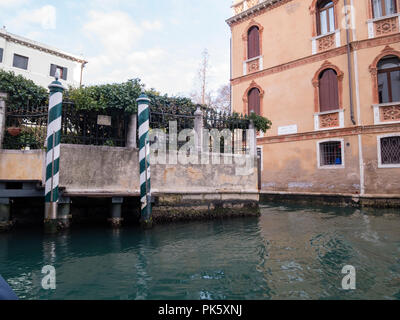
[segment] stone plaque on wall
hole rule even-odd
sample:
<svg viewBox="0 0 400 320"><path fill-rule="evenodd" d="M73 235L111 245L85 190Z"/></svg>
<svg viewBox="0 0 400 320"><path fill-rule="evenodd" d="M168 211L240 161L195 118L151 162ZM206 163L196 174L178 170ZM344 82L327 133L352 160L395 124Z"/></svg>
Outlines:
<svg viewBox="0 0 400 320"><path fill-rule="evenodd" d="M97 123L98 125L109 126L111 126L111 116L99 115L98 114Z"/></svg>
<svg viewBox="0 0 400 320"><path fill-rule="evenodd" d="M285 135L294 134L298 133L298 129L297 125L289 125L291 126L287 126L279 127L278 130L278 135Z"/></svg>

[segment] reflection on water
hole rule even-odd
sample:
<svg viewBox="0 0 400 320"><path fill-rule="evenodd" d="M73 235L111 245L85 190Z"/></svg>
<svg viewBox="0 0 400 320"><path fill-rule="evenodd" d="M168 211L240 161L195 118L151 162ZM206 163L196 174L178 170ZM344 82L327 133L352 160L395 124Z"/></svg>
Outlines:
<svg viewBox="0 0 400 320"><path fill-rule="evenodd" d="M262 217L158 226L151 230L144 231L137 228L125 228L121 230L79 228L75 226L70 232L57 236L47 236L36 230L17 230L8 234L0 234L0 273L22 299L400 299L400 216L395 210L362 212L354 209L270 206L262 208ZM342 268L346 265L354 265L357 273L357 288L354 292L341 290ZM57 272L57 288L54 292L41 289L42 267L46 265L54 265Z"/></svg>

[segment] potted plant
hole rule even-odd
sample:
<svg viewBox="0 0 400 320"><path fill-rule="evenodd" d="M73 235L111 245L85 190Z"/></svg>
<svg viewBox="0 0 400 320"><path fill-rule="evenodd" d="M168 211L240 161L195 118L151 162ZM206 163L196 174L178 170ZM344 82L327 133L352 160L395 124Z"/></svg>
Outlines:
<svg viewBox="0 0 400 320"><path fill-rule="evenodd" d="M21 132L21 128L19 127L18 127L12 126L14 127L9 127L8 126L7 131L10 135L16 137L14 136L18 136Z"/></svg>

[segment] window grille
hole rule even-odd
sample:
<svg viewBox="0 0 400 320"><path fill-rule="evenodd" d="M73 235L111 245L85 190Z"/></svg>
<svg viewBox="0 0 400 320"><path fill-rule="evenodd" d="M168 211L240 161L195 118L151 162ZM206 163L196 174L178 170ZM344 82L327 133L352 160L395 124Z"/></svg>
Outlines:
<svg viewBox="0 0 400 320"><path fill-rule="evenodd" d="M382 138L381 140L381 160L382 164L400 164L400 136L395 137Z"/></svg>
<svg viewBox="0 0 400 320"><path fill-rule="evenodd" d="M320 165L323 166L328 166L341 165L343 164L342 153L342 145L340 141L335 141L333 142L325 142L320 144Z"/></svg>

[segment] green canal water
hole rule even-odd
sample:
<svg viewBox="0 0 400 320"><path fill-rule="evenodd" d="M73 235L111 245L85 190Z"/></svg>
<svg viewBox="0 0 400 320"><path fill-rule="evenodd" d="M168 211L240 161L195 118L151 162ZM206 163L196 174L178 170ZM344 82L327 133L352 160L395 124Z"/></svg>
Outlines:
<svg viewBox="0 0 400 320"><path fill-rule="evenodd" d="M56 236L44 236L40 230L18 229L8 234L0 234L0 273L22 299L236 299L400 299L400 215L398 210L372 210L365 212L356 209L291 207L274 205L263 208L261 218L240 218L231 220L183 223L157 226L151 230L143 231L139 228L129 227L116 231L103 227L74 227L67 233ZM41 286L41 268L47 264L56 268L56 290L45 291ZM341 284L344 276L341 272L344 265L353 265L356 270L356 290L344 291Z"/></svg>

